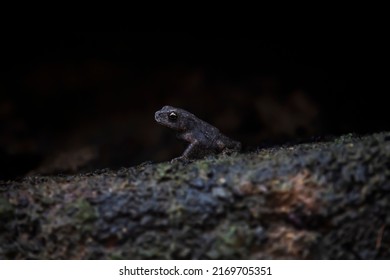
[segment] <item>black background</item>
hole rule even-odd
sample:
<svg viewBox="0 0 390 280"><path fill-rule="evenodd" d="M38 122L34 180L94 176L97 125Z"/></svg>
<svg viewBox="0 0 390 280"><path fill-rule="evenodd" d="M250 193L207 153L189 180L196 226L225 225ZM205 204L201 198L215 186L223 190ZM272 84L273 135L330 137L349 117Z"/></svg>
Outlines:
<svg viewBox="0 0 390 280"><path fill-rule="evenodd" d="M29 174L73 173L102 168L116 168L137 164L147 160L158 161L168 160L180 154L183 148L174 138L174 132L155 124L153 117L155 111L166 105L182 107L220 128L224 133L242 142L248 147L275 145L289 141L350 133L368 133L389 130L387 97L388 92L384 45L378 37L352 33L291 36L277 40L266 39L259 35L244 36L237 34L207 36L191 33L89 33L36 33L4 35L2 39L2 77L0 105L0 179L8 179ZM265 118L263 112L268 110L283 120L284 125ZM301 121L295 121L297 114Z"/></svg>

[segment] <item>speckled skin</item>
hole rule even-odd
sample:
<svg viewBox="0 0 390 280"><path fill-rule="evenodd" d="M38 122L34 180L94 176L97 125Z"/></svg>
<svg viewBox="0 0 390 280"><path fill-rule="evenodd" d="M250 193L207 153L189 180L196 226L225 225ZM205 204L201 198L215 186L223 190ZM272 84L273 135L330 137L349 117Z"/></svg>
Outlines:
<svg viewBox="0 0 390 280"><path fill-rule="evenodd" d="M163 108L155 113L155 120L162 125L177 131L177 138L190 143L180 158L176 158L185 160L202 158L203 157L210 154L217 154L223 152L239 151L242 148L240 143L231 139L224 135L216 128L208 123L201 120L191 113L182 109L169 106L164 106Z"/></svg>

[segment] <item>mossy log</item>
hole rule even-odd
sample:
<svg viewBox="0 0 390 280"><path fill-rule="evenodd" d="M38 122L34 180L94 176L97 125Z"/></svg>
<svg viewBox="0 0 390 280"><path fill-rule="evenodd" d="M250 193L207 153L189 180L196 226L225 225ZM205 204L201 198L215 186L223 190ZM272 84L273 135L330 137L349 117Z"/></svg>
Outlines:
<svg viewBox="0 0 390 280"><path fill-rule="evenodd" d="M135 167L116 170L103 170L87 174L67 176L34 176L15 181L2 182L0 186L0 259L390 259L390 133L381 133L362 137L346 136L327 142L310 143L258 150L250 153L211 157L186 164L180 163L146 163Z"/></svg>

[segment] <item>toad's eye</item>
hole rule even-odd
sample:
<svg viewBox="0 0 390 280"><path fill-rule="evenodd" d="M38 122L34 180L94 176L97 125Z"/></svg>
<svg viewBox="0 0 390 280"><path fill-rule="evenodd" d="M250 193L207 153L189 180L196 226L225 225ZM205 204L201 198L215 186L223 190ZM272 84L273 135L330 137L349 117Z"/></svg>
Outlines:
<svg viewBox="0 0 390 280"><path fill-rule="evenodd" d="M174 112L170 112L172 113L169 113L168 117L170 121L176 121L178 117L176 113Z"/></svg>

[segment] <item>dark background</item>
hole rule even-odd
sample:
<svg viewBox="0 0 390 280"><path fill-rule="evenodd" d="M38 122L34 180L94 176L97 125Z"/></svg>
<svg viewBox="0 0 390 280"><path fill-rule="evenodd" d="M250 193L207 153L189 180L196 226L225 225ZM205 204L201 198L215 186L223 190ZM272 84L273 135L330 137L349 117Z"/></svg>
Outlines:
<svg viewBox="0 0 390 280"><path fill-rule="evenodd" d="M348 133L367 133L389 130L387 96L389 87L382 84L386 78L381 69L385 67L382 43L373 36L342 34L291 36L282 40L269 40L256 35L246 36L237 34L205 36L188 33L96 33L34 33L3 36L1 70L3 81L0 85L0 179L10 179L25 175L85 172L99 168L117 168L134 165L149 160L157 162L172 159L183 151L184 145L175 140L174 132L154 123L154 112L165 105L181 107L218 127L222 132L242 142L247 150L294 141L306 141Z"/></svg>

